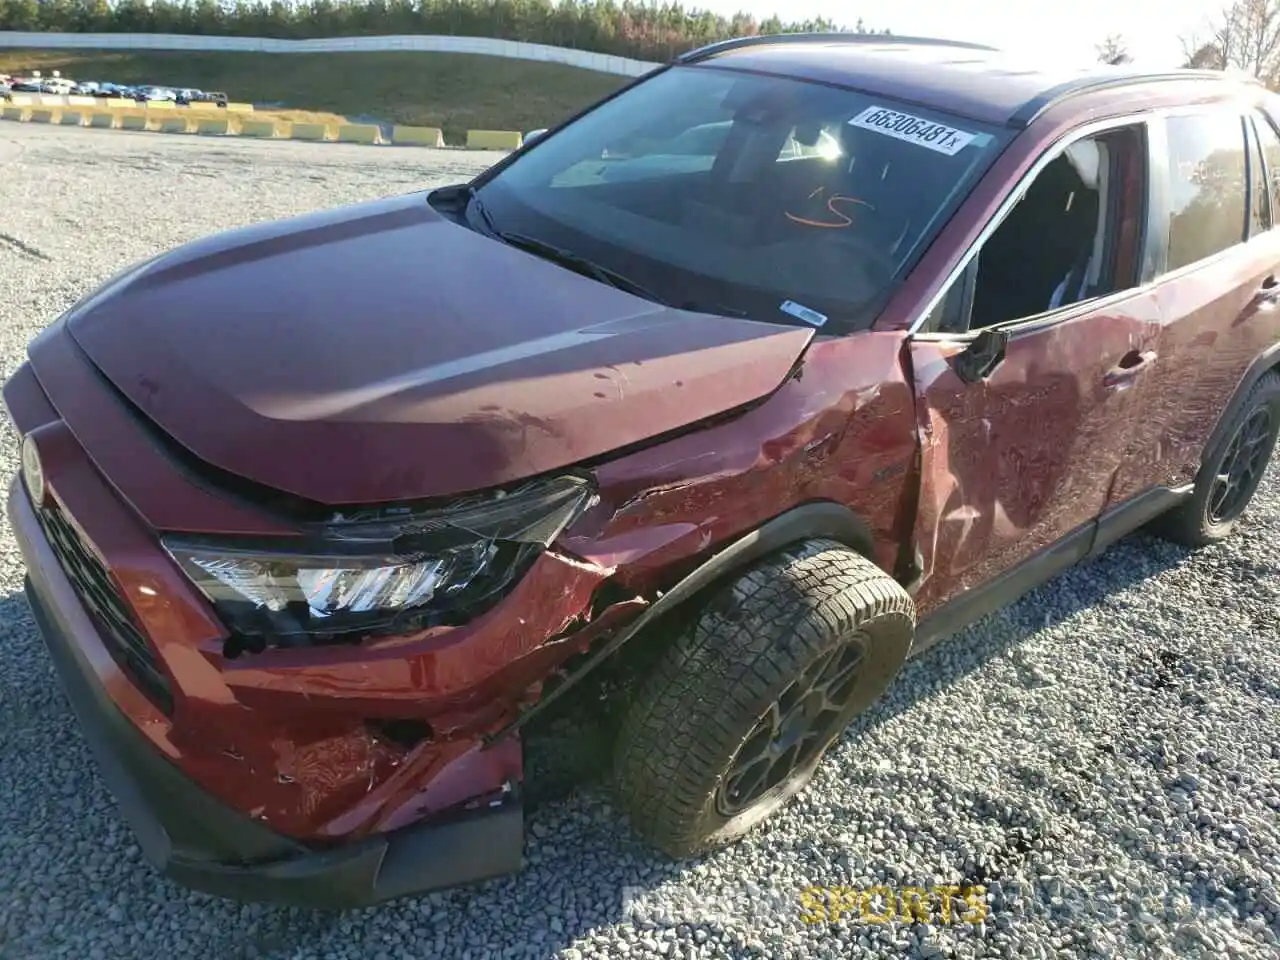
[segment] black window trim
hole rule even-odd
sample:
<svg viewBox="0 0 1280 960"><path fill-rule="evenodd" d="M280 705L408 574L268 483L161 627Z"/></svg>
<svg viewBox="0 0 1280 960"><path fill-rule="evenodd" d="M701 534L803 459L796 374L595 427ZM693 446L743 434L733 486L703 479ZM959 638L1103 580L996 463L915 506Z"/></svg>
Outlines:
<svg viewBox="0 0 1280 960"><path fill-rule="evenodd" d="M1280 227L1280 204L1276 203L1272 179L1275 172L1271 170L1258 130L1259 122L1264 123L1280 141L1280 126L1261 103L1252 106L1246 115L1254 140L1258 147L1260 167L1266 191L1268 203L1270 230L1274 230Z"/></svg>
<svg viewBox="0 0 1280 960"><path fill-rule="evenodd" d="M938 292L927 303L907 332L910 339L964 343L973 340L983 330L1001 329L1014 337L1048 328L1071 319L1087 310L1095 310L1148 291L1159 274L1154 272L1150 245L1159 235L1154 217L1157 207L1168 207L1163 180L1153 177L1153 130L1157 125L1163 135L1163 125L1151 122L1160 115L1150 110L1085 123L1068 131L1046 147L1003 199L995 212L949 272ZM1139 127L1146 142L1145 166L1147 214L1138 242L1141 266L1137 283L1122 290L1080 301L1037 314L977 329L968 328L963 331L938 331L925 328L929 319L958 283L964 284L964 302L959 309L966 322L971 315L974 278L970 269L979 257L982 249L1044 169L1076 142L1127 127Z"/></svg>
<svg viewBox="0 0 1280 960"><path fill-rule="evenodd" d="M1245 128L1246 154L1246 243L1258 236L1269 232L1275 225L1275 211L1273 207L1269 180L1267 176L1267 167L1256 125L1256 118L1251 113L1243 115ZM1253 225L1253 195L1256 182L1261 184L1265 209L1265 226L1255 233ZM1254 163L1258 166L1259 177L1255 178Z"/></svg>

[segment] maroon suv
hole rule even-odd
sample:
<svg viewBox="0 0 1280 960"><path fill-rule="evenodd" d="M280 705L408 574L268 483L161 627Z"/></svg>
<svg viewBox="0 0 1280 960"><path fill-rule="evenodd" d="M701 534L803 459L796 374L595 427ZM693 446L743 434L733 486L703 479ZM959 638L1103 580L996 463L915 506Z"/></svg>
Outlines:
<svg viewBox="0 0 1280 960"><path fill-rule="evenodd" d="M3 394L23 450L8 509L27 564L29 601L100 765L148 859L185 884L226 895L346 906L516 870L522 858L522 729L599 667L629 656L648 666L625 693L613 775L636 830L676 857L733 841L805 786L826 748L886 687L909 656L1145 524L1188 546L1226 536L1260 484L1280 423L1280 102L1261 86L1208 73L1020 69L986 48L938 41L799 36L730 41L682 57L529 144L469 183L256 226L193 243L127 271L69 310L36 339Z"/></svg>

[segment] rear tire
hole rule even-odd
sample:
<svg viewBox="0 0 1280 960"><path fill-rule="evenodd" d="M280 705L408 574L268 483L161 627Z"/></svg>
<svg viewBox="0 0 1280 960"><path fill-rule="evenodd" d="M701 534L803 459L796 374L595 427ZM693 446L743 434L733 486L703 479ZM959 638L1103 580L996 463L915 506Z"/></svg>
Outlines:
<svg viewBox="0 0 1280 960"><path fill-rule="evenodd" d="M898 583L865 558L832 540L810 540L780 551L709 594L705 603L642 684L624 722L615 749L616 790L638 833L668 855L679 858L734 842L806 787L825 752L856 716L878 699L905 661L913 635L915 610L912 599Z"/></svg>
<svg viewBox="0 0 1280 960"><path fill-rule="evenodd" d="M1258 381L1234 415L1225 433L1227 440L1201 468L1191 498L1151 523L1151 530L1158 536L1182 545L1195 548L1219 541L1230 535L1251 501L1272 457L1280 427L1280 374L1269 372Z"/></svg>

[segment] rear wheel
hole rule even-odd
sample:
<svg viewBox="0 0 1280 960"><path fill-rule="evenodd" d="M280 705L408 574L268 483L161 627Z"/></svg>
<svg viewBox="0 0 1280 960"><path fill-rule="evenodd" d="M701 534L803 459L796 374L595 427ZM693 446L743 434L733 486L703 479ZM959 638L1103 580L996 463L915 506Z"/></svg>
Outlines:
<svg viewBox="0 0 1280 960"><path fill-rule="evenodd" d="M1223 539L1231 533L1249 505L1271 460L1280 426L1280 374L1268 373L1254 386L1226 429L1227 442L1202 466L1192 496L1177 508L1153 522L1152 531L1166 539L1191 547L1198 547Z"/></svg>
<svg viewBox="0 0 1280 960"><path fill-rule="evenodd" d="M686 856L736 840L795 796L810 780L824 753L855 717L877 699L904 662L913 635L914 603L902 587L868 560L833 540L811 540L779 552L714 592L642 684L624 722L616 747L615 774L619 796L639 834L673 857Z"/></svg>

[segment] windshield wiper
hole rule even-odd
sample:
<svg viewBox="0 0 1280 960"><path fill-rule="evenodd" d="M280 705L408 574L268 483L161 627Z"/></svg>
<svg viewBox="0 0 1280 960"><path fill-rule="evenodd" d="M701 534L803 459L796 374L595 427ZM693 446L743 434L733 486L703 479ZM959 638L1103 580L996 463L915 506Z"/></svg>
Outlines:
<svg viewBox="0 0 1280 960"><path fill-rule="evenodd" d="M525 234L494 229L492 234L502 241L548 260L555 262L618 289L663 305L668 305L665 300L641 284L621 274L569 250ZM482 218L486 215L480 207Z"/></svg>
<svg viewBox="0 0 1280 960"><path fill-rule="evenodd" d="M474 210L479 216L487 230L495 236L498 232L491 215L480 198L476 187L468 182L463 191L467 199L467 207Z"/></svg>

